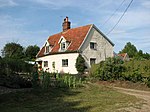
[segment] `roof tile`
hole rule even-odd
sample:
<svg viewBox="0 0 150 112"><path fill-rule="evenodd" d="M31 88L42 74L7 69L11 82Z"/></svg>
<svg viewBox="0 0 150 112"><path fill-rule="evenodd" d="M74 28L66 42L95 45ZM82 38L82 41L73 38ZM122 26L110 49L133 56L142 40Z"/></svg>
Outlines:
<svg viewBox="0 0 150 112"><path fill-rule="evenodd" d="M68 47L67 51L71 51L72 52L77 51L84 40L91 26L92 25L85 25L87 26L83 26L75 28L70 29L64 32L61 32L57 34L55 34L51 36L49 36L48 41L53 47L50 53L48 54L52 54L60 52L59 51L60 46L59 43L58 43L62 35L67 41L71 42L70 46ZM44 56L44 45L41 50L39 52L37 56L37 57L41 57Z"/></svg>

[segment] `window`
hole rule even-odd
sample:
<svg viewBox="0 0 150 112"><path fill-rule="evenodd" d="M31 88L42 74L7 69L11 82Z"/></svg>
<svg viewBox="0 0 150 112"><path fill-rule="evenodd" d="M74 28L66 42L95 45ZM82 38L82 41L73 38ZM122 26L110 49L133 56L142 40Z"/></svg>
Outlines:
<svg viewBox="0 0 150 112"><path fill-rule="evenodd" d="M61 43L61 50L65 50L66 46L65 42Z"/></svg>
<svg viewBox="0 0 150 112"><path fill-rule="evenodd" d="M95 64L96 60L96 58L90 58L90 65Z"/></svg>
<svg viewBox="0 0 150 112"><path fill-rule="evenodd" d="M48 67L48 61L44 61L44 67Z"/></svg>
<svg viewBox="0 0 150 112"><path fill-rule="evenodd" d="M49 45L48 47L47 45L45 48L45 53L49 53L50 49Z"/></svg>
<svg viewBox="0 0 150 112"><path fill-rule="evenodd" d="M68 59L62 59L62 66L64 67L68 67Z"/></svg>
<svg viewBox="0 0 150 112"><path fill-rule="evenodd" d="M93 42L90 42L90 49L92 49L96 50L96 46L97 44Z"/></svg>

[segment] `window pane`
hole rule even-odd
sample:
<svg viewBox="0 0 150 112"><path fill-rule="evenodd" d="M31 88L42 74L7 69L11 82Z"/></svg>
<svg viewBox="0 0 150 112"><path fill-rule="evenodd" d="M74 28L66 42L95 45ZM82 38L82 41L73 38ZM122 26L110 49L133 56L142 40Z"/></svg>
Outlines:
<svg viewBox="0 0 150 112"><path fill-rule="evenodd" d="M90 58L90 65L95 64L96 58Z"/></svg>
<svg viewBox="0 0 150 112"><path fill-rule="evenodd" d="M46 53L49 53L49 46L46 46Z"/></svg>
<svg viewBox="0 0 150 112"><path fill-rule="evenodd" d="M62 59L62 65L63 67L67 67L68 65L68 59Z"/></svg>
<svg viewBox="0 0 150 112"><path fill-rule="evenodd" d="M90 48L92 49L96 49L96 43L92 42L90 42Z"/></svg>
<svg viewBox="0 0 150 112"><path fill-rule="evenodd" d="M93 49L94 49L94 43L90 43L90 48Z"/></svg>
<svg viewBox="0 0 150 112"><path fill-rule="evenodd" d="M65 43L61 43L61 50L64 50L65 48Z"/></svg>
<svg viewBox="0 0 150 112"><path fill-rule="evenodd" d="M44 61L44 67L48 67L48 61Z"/></svg>

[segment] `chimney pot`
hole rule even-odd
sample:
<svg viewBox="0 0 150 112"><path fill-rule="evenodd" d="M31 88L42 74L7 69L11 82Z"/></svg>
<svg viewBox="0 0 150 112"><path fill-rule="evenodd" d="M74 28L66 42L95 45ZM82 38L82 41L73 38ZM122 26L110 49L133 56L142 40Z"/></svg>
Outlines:
<svg viewBox="0 0 150 112"><path fill-rule="evenodd" d="M66 22L68 22L68 17L66 15Z"/></svg>
<svg viewBox="0 0 150 112"><path fill-rule="evenodd" d="M63 31L68 31L66 30L70 29L71 22L68 21L68 17L66 15L66 19L65 17L64 21L62 25L63 27Z"/></svg>

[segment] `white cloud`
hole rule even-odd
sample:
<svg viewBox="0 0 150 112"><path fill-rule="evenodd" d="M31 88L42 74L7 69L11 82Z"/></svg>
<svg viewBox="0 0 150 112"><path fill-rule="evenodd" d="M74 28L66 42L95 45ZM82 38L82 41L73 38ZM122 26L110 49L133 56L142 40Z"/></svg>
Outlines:
<svg viewBox="0 0 150 112"><path fill-rule="evenodd" d="M3 7L9 7L16 6L19 5L15 2L14 1L14 0L0 0L0 8Z"/></svg>

